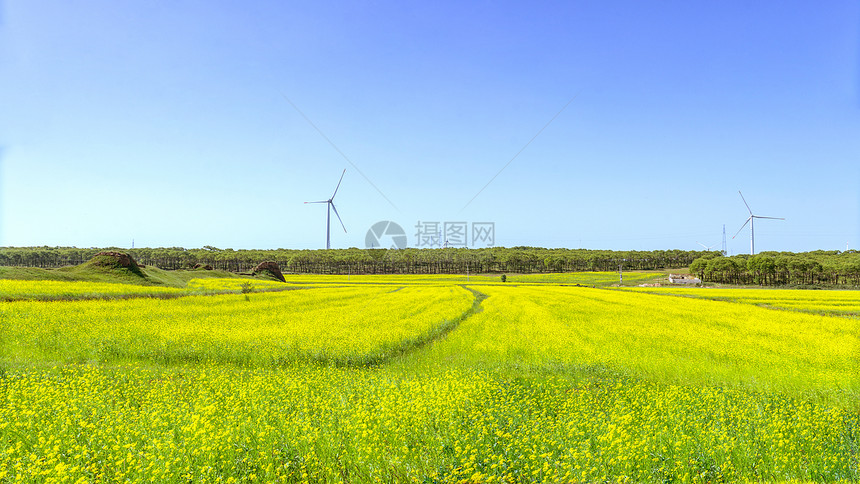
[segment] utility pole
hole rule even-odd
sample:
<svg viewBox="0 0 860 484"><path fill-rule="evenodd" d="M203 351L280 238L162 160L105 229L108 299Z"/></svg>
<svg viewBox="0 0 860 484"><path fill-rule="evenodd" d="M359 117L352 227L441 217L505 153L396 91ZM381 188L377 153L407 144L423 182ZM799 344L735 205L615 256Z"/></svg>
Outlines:
<svg viewBox="0 0 860 484"><path fill-rule="evenodd" d="M622 285L623 283L623 265L621 264L619 264L619 285Z"/></svg>

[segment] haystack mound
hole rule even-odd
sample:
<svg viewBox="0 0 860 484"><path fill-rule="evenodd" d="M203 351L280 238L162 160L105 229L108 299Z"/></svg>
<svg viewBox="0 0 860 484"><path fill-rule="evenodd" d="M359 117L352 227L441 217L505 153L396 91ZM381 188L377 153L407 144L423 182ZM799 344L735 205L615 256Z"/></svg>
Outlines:
<svg viewBox="0 0 860 484"><path fill-rule="evenodd" d="M279 266L276 262L272 261L265 261L257 265L253 271L254 275L260 274L269 275L283 282L286 282L284 277L280 270Z"/></svg>
<svg viewBox="0 0 860 484"><path fill-rule="evenodd" d="M86 272L89 270L94 270L101 274L128 275L144 278L146 277L134 259L127 253L112 251L104 251L98 253L85 263L77 267L78 271Z"/></svg>
<svg viewBox="0 0 860 484"><path fill-rule="evenodd" d="M96 254L90 261L94 266L103 266L117 268L127 268L131 270L137 269L139 266L133 258L129 254L115 251L103 251Z"/></svg>

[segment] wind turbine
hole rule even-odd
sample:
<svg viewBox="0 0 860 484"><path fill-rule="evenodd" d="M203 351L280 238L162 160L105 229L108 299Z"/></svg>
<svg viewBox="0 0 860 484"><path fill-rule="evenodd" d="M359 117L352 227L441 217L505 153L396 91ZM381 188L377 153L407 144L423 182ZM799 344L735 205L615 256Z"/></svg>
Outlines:
<svg viewBox="0 0 860 484"><path fill-rule="evenodd" d="M707 246L704 244L698 242L696 243L706 249L706 251L709 251L715 247L716 247L716 244L711 246Z"/></svg>
<svg viewBox="0 0 860 484"><path fill-rule="evenodd" d="M740 191L739 192L740 195L750 214L748 218L738 231L732 238L733 240L749 222L750 225L751 249L750 255L754 255L754 219L758 218L761 219L768 219L785 220L784 218L770 217L755 215L751 210L745 199Z"/></svg>
<svg viewBox="0 0 860 484"><path fill-rule="evenodd" d="M333 194L329 199L320 201L308 202L304 202L305 204L312 203L325 203L328 205L326 223L326 249L330 249L330 214L332 209L333 209L345 232L346 233L345 227L339 215L333 202L335 196L345 174L346 168L344 170Z"/></svg>

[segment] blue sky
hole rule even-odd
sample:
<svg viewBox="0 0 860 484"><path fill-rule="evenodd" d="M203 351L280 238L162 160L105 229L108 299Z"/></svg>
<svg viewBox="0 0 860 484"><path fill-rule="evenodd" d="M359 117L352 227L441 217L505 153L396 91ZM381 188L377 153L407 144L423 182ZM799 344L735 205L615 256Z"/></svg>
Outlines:
<svg viewBox="0 0 860 484"><path fill-rule="evenodd" d="M731 254L749 251L749 231L731 239L748 215L737 191L741 190L757 214L787 218L756 224L756 250L800 250L860 248L860 4L853 1L805 2L353 2L147 2L7 0L0 4L0 245L144 246L263 248L317 248L325 246L325 207L302 202L329 198L343 169L347 170L335 202L349 232L332 229L332 247L363 247L368 227L382 219L403 224L413 246L418 221L495 222L496 244L602 249L698 249L697 242L719 247L724 223ZM334 149L305 116L338 148Z"/></svg>

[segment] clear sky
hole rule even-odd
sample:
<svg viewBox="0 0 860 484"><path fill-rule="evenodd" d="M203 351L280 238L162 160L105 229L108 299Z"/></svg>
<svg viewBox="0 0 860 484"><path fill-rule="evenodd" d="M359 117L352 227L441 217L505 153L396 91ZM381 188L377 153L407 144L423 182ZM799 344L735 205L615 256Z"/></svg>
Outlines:
<svg viewBox="0 0 860 484"><path fill-rule="evenodd" d="M347 170L335 202L348 231L332 226L332 247L364 247L366 231L378 220L393 220L403 226L415 247L417 222L495 222L496 244L601 249L698 249L700 243L719 248L724 223L731 254L749 251L749 230L731 239L748 215L738 189L757 214L786 218L756 223L756 251L860 248L860 3L855 1L467 2L358 1L354 2L76 1L7 0L0 4L0 245L159 246L258 248L319 248L325 245L325 205L304 205L304 201L328 199L343 169Z"/></svg>

